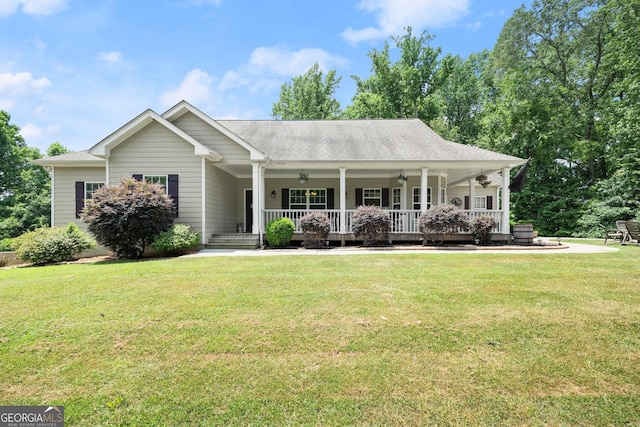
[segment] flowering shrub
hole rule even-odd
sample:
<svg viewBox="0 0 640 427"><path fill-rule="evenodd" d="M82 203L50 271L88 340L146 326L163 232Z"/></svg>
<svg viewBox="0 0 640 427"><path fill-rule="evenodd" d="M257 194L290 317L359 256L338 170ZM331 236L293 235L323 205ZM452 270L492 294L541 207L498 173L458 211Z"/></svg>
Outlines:
<svg viewBox="0 0 640 427"><path fill-rule="evenodd" d="M458 233L463 231L467 231L470 227L469 218L467 214L454 204L443 204L434 206L420 216L418 223L419 229L423 236L423 243L432 242L438 244L443 244L445 236Z"/></svg>
<svg viewBox="0 0 640 427"><path fill-rule="evenodd" d="M487 215L483 215L475 218L471 221L471 227L474 235L474 239L477 240L479 245L489 245L491 238L491 231L495 225L495 221L493 217Z"/></svg>
<svg viewBox="0 0 640 427"><path fill-rule="evenodd" d="M392 223L390 214L379 207L373 206L359 206L354 213L352 217L352 229L355 237L364 236L364 246L372 245L378 242L388 243L389 240L388 235L391 230Z"/></svg>
<svg viewBox="0 0 640 427"><path fill-rule="evenodd" d="M283 247L288 245L292 238L295 229L295 225L291 219L283 217L283 218L274 219L267 224L266 231L266 239L270 246L277 247Z"/></svg>
<svg viewBox="0 0 640 427"><path fill-rule="evenodd" d="M150 244L151 248L163 255L181 255L198 246L200 240L198 234L189 226L185 224L174 224L170 230L163 232L156 236L152 243Z"/></svg>
<svg viewBox="0 0 640 427"><path fill-rule="evenodd" d="M331 227L330 220L327 215L321 212L311 212L300 218L300 226L304 234L304 243L306 248L320 247L324 246L324 242L327 240Z"/></svg>
<svg viewBox="0 0 640 427"><path fill-rule="evenodd" d="M83 251L93 248L95 243L88 234L78 228L76 224L71 223L64 227L46 228L40 228L22 235L17 238L13 239L13 246L16 251L16 258L38 265L72 260Z"/></svg>

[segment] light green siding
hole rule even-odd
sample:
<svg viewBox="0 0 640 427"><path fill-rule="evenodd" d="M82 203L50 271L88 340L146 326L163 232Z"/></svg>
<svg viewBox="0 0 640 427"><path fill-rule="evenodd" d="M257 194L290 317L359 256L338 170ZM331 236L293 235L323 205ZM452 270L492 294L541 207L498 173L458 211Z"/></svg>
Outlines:
<svg viewBox="0 0 640 427"><path fill-rule="evenodd" d="M105 182L106 176L106 172L104 167L56 167L54 170L55 177L53 191L55 199L52 206L54 215L53 222L53 226L62 226L72 222L78 224L81 228L86 229L86 226L82 220L75 217L75 181L94 182Z"/></svg>
<svg viewBox="0 0 640 427"><path fill-rule="evenodd" d="M174 222L190 225L198 232L202 232L202 158L195 155L193 146L162 126L154 122L111 150L109 161L110 184L117 184L122 177L136 174L149 175L161 175L178 174L179 202L179 215Z"/></svg>
<svg viewBox="0 0 640 427"><path fill-rule="evenodd" d="M234 163L249 161L249 152L222 133L203 121L192 113L186 113L172 123L204 145L214 150L223 156L223 162Z"/></svg>

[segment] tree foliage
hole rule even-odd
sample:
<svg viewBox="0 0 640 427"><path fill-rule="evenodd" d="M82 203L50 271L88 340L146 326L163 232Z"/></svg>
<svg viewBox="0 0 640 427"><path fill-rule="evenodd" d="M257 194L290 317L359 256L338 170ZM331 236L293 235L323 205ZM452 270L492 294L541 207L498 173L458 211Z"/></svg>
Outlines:
<svg viewBox="0 0 640 427"><path fill-rule="evenodd" d="M171 228L175 213L172 201L161 185L136 180L130 177L124 177L118 186L106 185L94 191L92 198L87 200L82 215L83 220L88 224L88 229L95 237L98 242L113 251L118 257L132 259L141 257L149 245L157 235Z"/></svg>
<svg viewBox="0 0 640 427"><path fill-rule="evenodd" d="M50 178L47 172L43 167L35 165L32 161L42 157L40 151L35 148L28 147L20 134L19 127L10 123L10 115L4 111L0 111L0 239L19 236L25 232L48 225L50 221Z"/></svg>
<svg viewBox="0 0 640 427"><path fill-rule="evenodd" d="M394 63L391 58L391 49L388 42L385 42L383 49L379 51L375 49L371 50L368 55L372 62L372 75L365 80L353 75L357 85L357 91L353 99L353 104L345 109L345 115L350 118L364 119L369 118L420 118L427 121L435 116L435 107L431 96L438 86L439 80L445 77L437 73L441 49L431 47L429 43L433 40L433 36L424 31L419 37L413 36L411 27L406 27L406 34L399 37L393 37L394 45L399 51L399 59Z"/></svg>
<svg viewBox="0 0 640 427"><path fill-rule="evenodd" d="M304 75L294 77L291 82L284 83L281 88L279 101L273 104L272 111L272 117L283 120L318 120L338 118L341 114L339 102L335 99L335 92L339 85L341 77L336 77L336 70L329 70L325 76L316 62Z"/></svg>

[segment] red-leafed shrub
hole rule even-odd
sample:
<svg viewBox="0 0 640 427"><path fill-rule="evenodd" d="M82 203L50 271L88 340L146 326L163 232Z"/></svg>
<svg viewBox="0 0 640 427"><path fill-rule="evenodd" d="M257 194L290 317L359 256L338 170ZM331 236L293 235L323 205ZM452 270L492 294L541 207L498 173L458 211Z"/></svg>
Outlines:
<svg viewBox="0 0 640 427"><path fill-rule="evenodd" d="M319 212L311 212L300 218L300 226L304 234L304 245L308 248L316 248L324 246L329 234L331 227L331 223L329 218L325 213Z"/></svg>
<svg viewBox="0 0 640 427"><path fill-rule="evenodd" d="M364 245L368 246L381 243L388 244L389 240L389 233L391 230L392 223L390 214L379 207L373 206L359 206L354 213L352 217L352 229L355 237L363 236L364 240Z"/></svg>
<svg viewBox="0 0 640 427"><path fill-rule="evenodd" d="M423 236L423 243L427 244L430 242L437 244L443 244L445 236L455 234L469 230L470 226L468 215L458 207L452 204L443 204L434 206L421 215L418 223L419 229Z"/></svg>

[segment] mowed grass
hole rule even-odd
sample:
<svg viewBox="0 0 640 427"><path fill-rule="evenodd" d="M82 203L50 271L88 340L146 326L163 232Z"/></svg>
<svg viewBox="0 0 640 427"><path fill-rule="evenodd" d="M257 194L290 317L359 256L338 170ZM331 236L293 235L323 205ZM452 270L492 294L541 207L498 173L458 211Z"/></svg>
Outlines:
<svg viewBox="0 0 640 427"><path fill-rule="evenodd" d="M290 425L437 425L578 426L640 425L640 247L626 247L613 254L564 254L560 251L542 255L449 254L187 258L0 270L0 405L65 405L66 426L127 425L131 426Z"/></svg>

